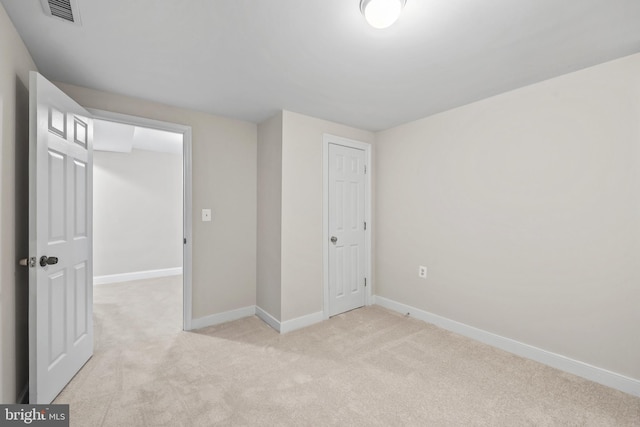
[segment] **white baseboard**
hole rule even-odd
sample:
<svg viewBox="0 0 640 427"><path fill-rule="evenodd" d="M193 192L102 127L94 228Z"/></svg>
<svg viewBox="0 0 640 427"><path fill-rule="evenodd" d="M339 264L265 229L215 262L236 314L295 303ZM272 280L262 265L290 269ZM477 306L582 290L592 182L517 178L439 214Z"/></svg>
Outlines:
<svg viewBox="0 0 640 427"><path fill-rule="evenodd" d="M256 315L267 324L278 332L283 334L289 332L306 327L319 322L323 321L323 313L319 312L282 322L279 321L273 316L258 306L250 306L242 308L191 320L191 329L198 329L231 321L251 316Z"/></svg>
<svg viewBox="0 0 640 427"><path fill-rule="evenodd" d="M191 329L193 330L224 323L255 315L256 313L255 306L249 306L237 309L193 319L191 323Z"/></svg>
<svg viewBox="0 0 640 427"><path fill-rule="evenodd" d="M256 307L256 315L268 325L278 332L280 332L281 328L281 323L277 319L267 312L261 308L257 306Z"/></svg>
<svg viewBox="0 0 640 427"><path fill-rule="evenodd" d="M275 330L283 334L321 322L324 321L323 312L314 313L285 321L279 321L269 313L259 307L256 307L256 315Z"/></svg>
<svg viewBox="0 0 640 427"><path fill-rule="evenodd" d="M324 319L323 312L321 311L282 322L281 321L280 328L280 332L284 334L285 333L289 332L309 326L323 321Z"/></svg>
<svg viewBox="0 0 640 427"><path fill-rule="evenodd" d="M175 267L177 268L172 268L153 270L133 272L109 275L98 276L94 276L93 281L93 285L98 285L123 282L137 280L171 276L182 274L182 267Z"/></svg>
<svg viewBox="0 0 640 427"><path fill-rule="evenodd" d="M497 335L402 303L378 296L374 296L374 303L391 310L404 314L410 313L411 317L433 324L442 328L501 349L517 355L581 377L635 396L640 396L640 380L632 378L601 368L529 345L515 340Z"/></svg>

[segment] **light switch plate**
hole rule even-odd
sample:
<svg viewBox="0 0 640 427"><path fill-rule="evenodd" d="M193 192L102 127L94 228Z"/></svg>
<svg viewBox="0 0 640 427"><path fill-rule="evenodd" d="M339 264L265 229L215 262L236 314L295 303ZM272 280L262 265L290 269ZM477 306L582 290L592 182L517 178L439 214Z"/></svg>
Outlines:
<svg viewBox="0 0 640 427"><path fill-rule="evenodd" d="M202 209L202 221L204 222L208 222L212 220L211 215L211 209Z"/></svg>

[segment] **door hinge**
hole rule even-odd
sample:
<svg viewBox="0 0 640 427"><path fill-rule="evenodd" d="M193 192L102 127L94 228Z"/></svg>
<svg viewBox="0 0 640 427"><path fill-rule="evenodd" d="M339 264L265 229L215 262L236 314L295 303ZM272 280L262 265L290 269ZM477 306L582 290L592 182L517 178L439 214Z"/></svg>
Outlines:
<svg viewBox="0 0 640 427"><path fill-rule="evenodd" d="M183 238L183 244L186 244L187 243L187 239L185 238Z"/></svg>
<svg viewBox="0 0 640 427"><path fill-rule="evenodd" d="M365 276L364 281L364 285L366 288L367 284L367 280Z"/></svg>
<svg viewBox="0 0 640 427"><path fill-rule="evenodd" d="M364 165L364 173L367 174L367 165Z"/></svg>
<svg viewBox="0 0 640 427"><path fill-rule="evenodd" d="M365 220L364 225L364 230L368 229L367 228L367 224Z"/></svg>

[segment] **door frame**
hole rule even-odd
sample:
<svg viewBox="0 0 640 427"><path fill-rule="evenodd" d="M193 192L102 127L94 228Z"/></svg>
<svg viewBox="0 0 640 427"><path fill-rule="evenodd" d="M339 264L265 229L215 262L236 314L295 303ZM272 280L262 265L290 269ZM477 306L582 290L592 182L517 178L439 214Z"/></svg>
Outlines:
<svg viewBox="0 0 640 427"><path fill-rule="evenodd" d="M323 320L329 319L329 304L330 300L329 291L329 144L339 145L364 151L367 170L365 180L365 210L364 215L367 226L365 233L365 275L367 279L367 283L365 291L365 306L371 305L373 300L372 295L373 280L372 277L372 232L373 228L372 219L372 147L370 143L354 140L325 133L323 136Z"/></svg>
<svg viewBox="0 0 640 427"><path fill-rule="evenodd" d="M188 126L130 115L96 109L86 108L92 114L94 119L103 120L124 124L183 134L183 235L186 241L183 245L183 330L188 331L192 329L193 318L192 313L192 128Z"/></svg>

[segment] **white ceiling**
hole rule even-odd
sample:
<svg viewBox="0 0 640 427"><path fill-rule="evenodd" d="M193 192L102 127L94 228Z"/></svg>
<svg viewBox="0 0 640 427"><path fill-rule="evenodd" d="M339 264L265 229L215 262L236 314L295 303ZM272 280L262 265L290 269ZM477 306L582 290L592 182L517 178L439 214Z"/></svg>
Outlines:
<svg viewBox="0 0 640 427"><path fill-rule="evenodd" d="M182 146L183 139L182 134L124 124L102 120L94 120L94 137L93 146L94 150L125 153L129 153L134 149L175 154L181 154L183 149Z"/></svg>
<svg viewBox="0 0 640 427"><path fill-rule="evenodd" d="M387 30L370 29L359 12L359 0L114 0L102 1L78 0L82 25L73 25L45 15L39 0L1 0L41 71L49 79L133 96L225 116L260 122L281 108L370 130L384 129L512 89L640 51L640 0L408 0L401 19Z"/></svg>

